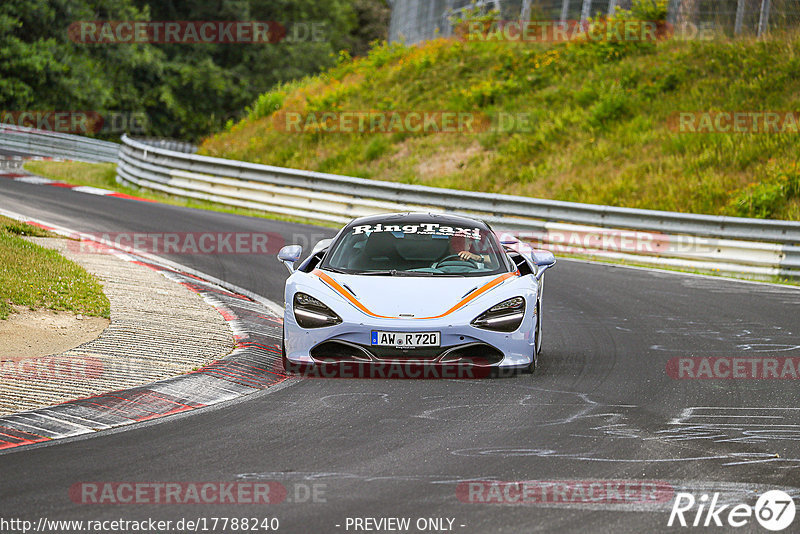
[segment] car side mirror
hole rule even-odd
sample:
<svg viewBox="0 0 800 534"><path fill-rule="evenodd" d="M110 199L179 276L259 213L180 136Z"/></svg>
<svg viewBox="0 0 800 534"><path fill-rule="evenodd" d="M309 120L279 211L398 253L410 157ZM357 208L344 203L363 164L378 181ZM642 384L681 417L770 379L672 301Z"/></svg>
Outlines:
<svg viewBox="0 0 800 534"><path fill-rule="evenodd" d="M282 248L277 255L278 259L285 264L290 273L294 273L294 265L300 258L303 250L301 245L287 245Z"/></svg>
<svg viewBox="0 0 800 534"><path fill-rule="evenodd" d="M556 264L556 260L554 255L552 252L541 250L537 250L532 253L532 257L534 262L537 267L536 280L540 279L546 270Z"/></svg>

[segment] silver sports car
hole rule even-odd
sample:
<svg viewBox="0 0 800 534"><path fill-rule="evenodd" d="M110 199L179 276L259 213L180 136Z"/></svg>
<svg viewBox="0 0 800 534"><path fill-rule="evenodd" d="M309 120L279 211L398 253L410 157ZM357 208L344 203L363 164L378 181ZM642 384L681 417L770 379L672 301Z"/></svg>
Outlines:
<svg viewBox="0 0 800 534"><path fill-rule="evenodd" d="M485 222L458 216L421 213L402 213L359 218L346 225L333 239L320 242L295 269L303 250L298 244L284 247L277 256L292 272L285 286L284 363L287 369L346 363L363 365L396 364L449 365L534 371L542 342L541 328L543 273L556 262L552 252L536 251L517 242L501 242Z"/></svg>

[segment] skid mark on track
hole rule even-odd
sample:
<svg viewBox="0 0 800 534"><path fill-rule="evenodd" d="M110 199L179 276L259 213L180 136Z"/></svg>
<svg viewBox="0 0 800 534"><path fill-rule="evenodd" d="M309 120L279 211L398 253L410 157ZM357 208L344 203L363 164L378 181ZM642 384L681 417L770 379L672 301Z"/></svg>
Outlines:
<svg viewBox="0 0 800 534"><path fill-rule="evenodd" d="M479 434L501 430L524 430L514 418L502 418L502 410L526 411L525 427L531 429L530 437L519 443L448 450L447 454L474 457L531 457L589 462L631 464L698 462L712 462L720 468L753 464L770 464L777 469L795 469L800 467L800 450L784 450L800 440L800 408L790 407L743 408L733 407L687 407L674 416L655 416L650 409L638 405L603 402L586 393L544 388L528 385L502 383L502 392L494 391L490 385L459 395L432 395L420 397L421 402L416 409L394 419L415 419L444 424L467 424ZM403 395L372 394L377 403L402 403ZM556 434L539 433L534 430L548 426L560 427ZM605 445L599 448L582 448L597 442ZM644 428L632 422L646 421ZM555 435L551 440L541 435Z"/></svg>
<svg viewBox="0 0 800 534"><path fill-rule="evenodd" d="M639 458L594 450L579 451L573 443L581 442L573 439L566 447L560 439L557 444L535 440L536 446L529 443L498 447L494 446L466 448L450 451L452 455L472 457L534 457L589 462L632 464L680 463L689 461L714 463L722 467L728 467L758 464L772 464L775 469L797 469L800 465L800 455L797 451L785 453L764 451L764 446L783 451L786 444L800 441L800 408L782 407L745 408L739 407L691 407L683 409L681 414L653 429L644 430L628 423L639 407L604 405L596 404L594 408L603 408L598 410L584 410L580 415L564 424L580 422L573 432L566 427L563 436L593 441L604 438L616 441L639 442L645 447L649 444L657 445L674 444L666 453L660 447L650 447ZM537 420L530 423L535 427L541 426ZM597 420L599 424L592 425L591 420Z"/></svg>
<svg viewBox="0 0 800 534"><path fill-rule="evenodd" d="M503 382L485 383L458 395L422 395L416 408L383 421L421 420L432 424L464 424L477 434L478 444L482 435L493 435L498 431L531 430L523 441L499 447L489 445L445 451L456 456L487 457L532 457L590 462L632 464L698 462L711 462L721 467L769 463L780 469L800 468L800 450L783 453L785 447L800 441L800 409L782 408L688 407L676 415L657 415L653 410L639 405L603 402L590 394ZM330 409L349 405L356 399L363 404L403 404L405 393L361 393L357 392L325 396L315 401ZM521 427L517 419L502 416L504 410L526 413L525 425ZM558 427L557 433L538 433L536 428ZM466 385L474 386L470 381L462 381Z"/></svg>
<svg viewBox="0 0 800 534"><path fill-rule="evenodd" d="M789 486L779 486L755 483L722 480L716 481L688 479L669 479L658 481L659 486L668 493L656 502L633 500L629 502L600 502L583 493L576 493L563 499L520 502L474 502L470 504L489 507L518 506L591 510L605 510L627 512L669 512L672 507L674 494L685 491L696 495L719 493L717 502L719 506L745 503L754 505L760 495L769 490L781 489L796 499L800 497L800 488ZM354 482L376 485L376 491L386 491L406 483L426 483L436 488L420 494L420 501L428 502L433 492L439 492L443 501L458 505L465 502L458 498L458 485L471 482L492 483L514 482L506 476L481 472L450 474L389 474L385 475L330 471L267 471L236 474L235 479L249 481L262 481L301 482L305 483L324 482L333 487ZM521 479L516 482L542 485L576 482L580 484L593 483L624 483L626 480L594 478L584 480L570 479L529 480ZM630 479L630 483L649 482L645 480Z"/></svg>
<svg viewBox="0 0 800 534"><path fill-rule="evenodd" d="M800 408L789 407L690 407L684 409L679 416L669 421L668 428L655 432L656 436L644 439L657 439L661 441L693 441L706 440L716 443L762 444L777 441L800 441ZM769 457L769 462L777 459L774 455Z"/></svg>
<svg viewBox="0 0 800 534"><path fill-rule="evenodd" d="M666 325L654 331L654 336L662 336L669 341L651 345L650 350L680 353L687 353L686 346L694 346L701 342L706 345L710 342L718 343L722 346L711 348L705 346L701 352L711 354L721 353L731 355L759 353L787 352L800 349L800 344L797 343L797 336L792 330L776 325L768 325L763 323L738 321L734 323L716 323L712 321L680 321L675 318L659 318Z"/></svg>

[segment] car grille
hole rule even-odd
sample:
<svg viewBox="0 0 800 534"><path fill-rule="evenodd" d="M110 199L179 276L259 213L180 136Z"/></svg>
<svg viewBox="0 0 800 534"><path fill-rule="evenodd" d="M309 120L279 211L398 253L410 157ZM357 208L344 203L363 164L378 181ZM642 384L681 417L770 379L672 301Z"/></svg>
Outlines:
<svg viewBox="0 0 800 534"><path fill-rule="evenodd" d="M331 340L322 343L311 349L310 354L315 361L323 363L354 362L423 362L488 366L497 365L502 361L503 355L501 351L485 343L472 343L459 346L411 349L398 349L391 347L382 347L366 346L338 340Z"/></svg>

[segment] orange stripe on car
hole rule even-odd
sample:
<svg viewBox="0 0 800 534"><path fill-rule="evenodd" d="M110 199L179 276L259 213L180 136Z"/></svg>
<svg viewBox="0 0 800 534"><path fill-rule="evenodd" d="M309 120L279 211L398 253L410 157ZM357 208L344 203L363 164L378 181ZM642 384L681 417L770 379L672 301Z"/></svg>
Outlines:
<svg viewBox="0 0 800 534"><path fill-rule="evenodd" d="M396 317L390 317L378 315L373 313L364 306L330 276L320 270L316 269L311 273L317 276L331 288L349 301L357 308L366 314L373 317L378 318L391 319Z"/></svg>
<svg viewBox="0 0 800 534"><path fill-rule="evenodd" d="M440 315L429 317L425 317L413 318L418 320L437 319L442 318L456 311L464 306L471 301L495 287L501 284L508 279L519 275L519 271L502 274L478 289L472 292L458 303L447 311ZM400 317L384 316L376 314L371 311L362 304L348 291L341 286L338 282L321 270L316 269L311 273L318 277L332 289L345 298L358 309L371 317L385 319L409 319Z"/></svg>

